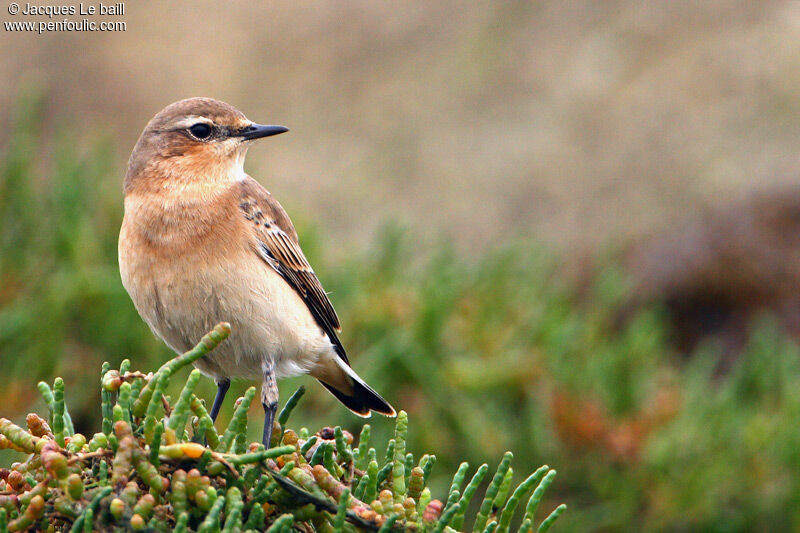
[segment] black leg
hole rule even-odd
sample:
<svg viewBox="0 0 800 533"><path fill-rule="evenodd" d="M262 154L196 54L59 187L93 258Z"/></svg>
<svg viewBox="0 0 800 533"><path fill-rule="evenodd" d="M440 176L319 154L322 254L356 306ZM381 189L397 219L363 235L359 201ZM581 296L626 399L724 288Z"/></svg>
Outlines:
<svg viewBox="0 0 800 533"><path fill-rule="evenodd" d="M271 444L271 438L275 415L277 408L277 402L273 402L268 404L263 404L265 415L262 442L267 449L269 449Z"/></svg>
<svg viewBox="0 0 800 533"><path fill-rule="evenodd" d="M223 379L218 381L217 382L217 392L210 413L209 412L212 421L216 421L216 419L219 413L220 409L230 385L230 379Z"/></svg>
<svg viewBox="0 0 800 533"><path fill-rule="evenodd" d="M270 449L273 425L279 397L278 389L274 371L274 364L270 359L263 364L264 375L262 387L261 399L265 414L262 441L266 449Z"/></svg>

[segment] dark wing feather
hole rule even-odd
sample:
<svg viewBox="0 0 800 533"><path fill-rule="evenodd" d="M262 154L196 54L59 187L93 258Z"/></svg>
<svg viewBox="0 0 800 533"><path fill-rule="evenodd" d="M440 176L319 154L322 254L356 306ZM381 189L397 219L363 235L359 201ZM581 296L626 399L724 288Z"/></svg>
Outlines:
<svg viewBox="0 0 800 533"><path fill-rule="evenodd" d="M261 257L294 289L307 305L312 315L337 349L338 355L349 364L346 354L336 334L340 329L339 319L329 299L316 275L301 250L294 227L285 211L267 190L250 177L241 182L240 200L239 205L244 217L252 222Z"/></svg>

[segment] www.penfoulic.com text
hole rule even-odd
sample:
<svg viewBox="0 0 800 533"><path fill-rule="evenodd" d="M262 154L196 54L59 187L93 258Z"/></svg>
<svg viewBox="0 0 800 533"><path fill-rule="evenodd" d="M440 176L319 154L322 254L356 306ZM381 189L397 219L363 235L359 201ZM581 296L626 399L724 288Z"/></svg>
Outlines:
<svg viewBox="0 0 800 533"><path fill-rule="evenodd" d="M127 31L127 22L118 19L125 15L125 3L106 4L102 3L92 4L82 2L70 5L40 5L28 3L22 4L15 2L10 2L7 9L8 13L17 19L8 20L3 22L5 31L36 33L40 34L48 32L114 32ZM95 17L108 17L113 20L97 20L86 18L90 16Z"/></svg>

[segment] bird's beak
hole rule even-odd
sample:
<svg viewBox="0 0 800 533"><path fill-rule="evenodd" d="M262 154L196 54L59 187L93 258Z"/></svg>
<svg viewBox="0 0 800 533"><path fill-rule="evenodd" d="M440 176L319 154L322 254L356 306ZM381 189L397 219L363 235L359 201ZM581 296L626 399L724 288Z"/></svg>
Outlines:
<svg viewBox="0 0 800 533"><path fill-rule="evenodd" d="M245 140L252 140L275 135L289 131L287 127L276 125L268 125L252 124L241 131L240 136Z"/></svg>

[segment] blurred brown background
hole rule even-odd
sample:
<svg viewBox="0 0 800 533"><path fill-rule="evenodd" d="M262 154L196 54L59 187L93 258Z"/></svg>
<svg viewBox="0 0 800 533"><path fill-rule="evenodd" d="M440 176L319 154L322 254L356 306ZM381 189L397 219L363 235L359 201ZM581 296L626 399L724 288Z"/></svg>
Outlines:
<svg viewBox="0 0 800 533"><path fill-rule="evenodd" d="M200 1L196 2L126 2L125 33L50 33L42 35L0 32L0 123L7 124L22 78L47 87L49 113L69 116L77 137L98 127L113 132L122 162L147 120L164 105L186 96L211 95L240 107L253 120L284 124L292 129L291 135L267 142L251 151L248 170L290 206L325 224L324 234L341 243L365 240L383 219L405 220L426 234L444 232L469 249L482 249L512 233L533 236L566 247L612 241L676 224L705 207L744 197L753 190L794 182L800 168L800 3L787 1L727 2L654 1L562 2L312 2L304 4Z"/></svg>
<svg viewBox="0 0 800 533"><path fill-rule="evenodd" d="M557 526L566 531L800 531L800 187L800 1L392 2L128 1L124 18L128 31L117 33L0 33L0 249L0 414L22 422L25 412L44 410L33 384L61 375L78 429L92 434L99 424L97 368L130 356L135 369L152 370L171 354L140 320L119 281L116 253L125 160L146 122L167 103L190 96L213 96L237 106L255 121L287 125L292 131L251 149L245 168L279 198L297 223L307 253L343 319L343 339L361 376L412 416L409 450L438 454L434 488L444 489L460 461L492 464L507 448L515 451L515 472L522 476L545 462L560 471L543 507L567 502L569 509ZM299 382L310 387L292 422L313 428L338 424L356 432L361 423L305 377L281 383L282 402ZM381 443L392 433L392 421L372 419L374 436ZM0 4L2 22L26 20L8 15L8 0ZM199 395L211 399L214 385L202 379Z"/></svg>

